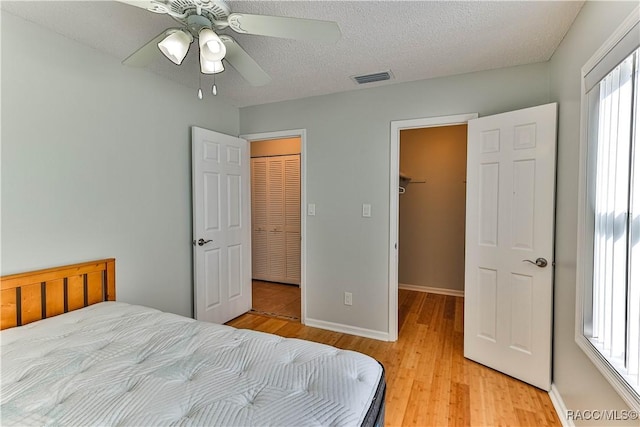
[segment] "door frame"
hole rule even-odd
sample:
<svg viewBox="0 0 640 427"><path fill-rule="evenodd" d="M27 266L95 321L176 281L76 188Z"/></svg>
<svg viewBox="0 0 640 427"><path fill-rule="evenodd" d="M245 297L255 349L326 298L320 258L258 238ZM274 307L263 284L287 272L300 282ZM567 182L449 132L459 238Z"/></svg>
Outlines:
<svg viewBox="0 0 640 427"><path fill-rule="evenodd" d="M428 117L413 119L391 121L390 144L390 169L389 232L389 263L388 298L389 302L388 325L388 341L397 341L398 337L398 251L397 247L399 232L399 194L396 190L399 186L399 168L400 130L459 125L466 124L469 120L478 118L478 113L466 113L455 115Z"/></svg>
<svg viewBox="0 0 640 427"><path fill-rule="evenodd" d="M260 141L278 139L300 137L300 189L301 193L300 206L300 229L301 234L300 251L300 281L301 303L301 324L305 324L307 308L306 301L306 230L306 183L306 129L294 129L290 130L245 134L238 136L248 141L249 145L255 141Z"/></svg>

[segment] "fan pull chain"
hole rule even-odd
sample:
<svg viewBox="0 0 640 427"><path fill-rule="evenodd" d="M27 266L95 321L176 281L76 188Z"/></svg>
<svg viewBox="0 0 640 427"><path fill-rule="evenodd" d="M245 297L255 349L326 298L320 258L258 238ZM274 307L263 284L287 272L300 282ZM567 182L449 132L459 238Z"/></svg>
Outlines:
<svg viewBox="0 0 640 427"><path fill-rule="evenodd" d="M215 81L215 75L214 73L213 78L212 93L215 97L217 94L217 87Z"/></svg>
<svg viewBox="0 0 640 427"><path fill-rule="evenodd" d="M201 88L201 74L202 73L198 72L199 78L199 88L197 94L199 100L202 100L203 98L203 92Z"/></svg>

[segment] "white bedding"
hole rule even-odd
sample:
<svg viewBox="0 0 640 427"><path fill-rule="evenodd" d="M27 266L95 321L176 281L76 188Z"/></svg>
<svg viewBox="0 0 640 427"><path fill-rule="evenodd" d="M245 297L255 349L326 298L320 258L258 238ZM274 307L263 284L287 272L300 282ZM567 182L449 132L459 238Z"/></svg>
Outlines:
<svg viewBox="0 0 640 427"><path fill-rule="evenodd" d="M311 342L202 322L144 307L115 302L106 302L21 327L4 330L0 333L1 381L1 425L134 425L138 426L189 425L229 426L236 425L312 426L317 425L361 425L382 374L381 366L373 359L362 354Z"/></svg>

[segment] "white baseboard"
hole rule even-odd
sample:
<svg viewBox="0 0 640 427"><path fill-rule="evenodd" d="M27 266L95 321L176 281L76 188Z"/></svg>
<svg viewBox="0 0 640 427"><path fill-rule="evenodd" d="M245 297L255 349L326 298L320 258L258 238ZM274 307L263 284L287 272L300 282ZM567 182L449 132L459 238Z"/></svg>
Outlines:
<svg viewBox="0 0 640 427"><path fill-rule="evenodd" d="M399 283L397 288L401 289L422 292L437 294L453 296L460 297L464 297L464 291L448 289L444 288L439 288L416 285Z"/></svg>
<svg viewBox="0 0 640 427"><path fill-rule="evenodd" d="M563 427L575 427L573 420L568 419L567 414L567 409L565 404L558 390L553 383L549 392L549 396Z"/></svg>
<svg viewBox="0 0 640 427"><path fill-rule="evenodd" d="M315 319L311 319L307 317L304 322L305 326L314 327L352 335L384 341L389 341L389 336L387 332L383 332L347 325L319 320Z"/></svg>

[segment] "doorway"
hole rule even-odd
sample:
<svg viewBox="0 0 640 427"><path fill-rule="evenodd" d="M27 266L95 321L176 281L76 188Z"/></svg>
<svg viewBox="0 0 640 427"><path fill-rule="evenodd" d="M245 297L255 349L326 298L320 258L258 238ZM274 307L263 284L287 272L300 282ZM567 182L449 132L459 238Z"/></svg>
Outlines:
<svg viewBox="0 0 640 427"><path fill-rule="evenodd" d="M553 286L553 263L546 260L553 260L556 132L557 104L553 103L484 117L448 118L446 125L468 122L467 175L475 178L467 182L465 254L464 356L475 361L546 390L551 386L551 361ZM390 200L390 228L389 333L391 340L397 340L398 316L397 307L398 289L398 192L394 190ZM441 118L392 123L390 176L392 188L399 183L399 143L401 129L441 125Z"/></svg>
<svg viewBox="0 0 640 427"><path fill-rule="evenodd" d="M389 216L390 220L389 259L389 322L388 341L396 341L398 336L398 279L399 255L398 251L399 231L400 163L400 134L404 130L459 125L465 124L470 120L478 117L477 113L466 114L406 120L396 121L391 121L390 162L390 188L395 190L390 192L390 209Z"/></svg>
<svg viewBox="0 0 640 427"><path fill-rule="evenodd" d="M400 162L398 268L399 288L416 291L464 297L464 269L466 173L467 124L439 126L400 130Z"/></svg>
<svg viewBox="0 0 640 427"><path fill-rule="evenodd" d="M304 323L305 229L304 164L305 130L288 131L246 135L241 136L249 142L251 155L251 181L252 205L251 209L252 251L252 311L256 313Z"/></svg>

